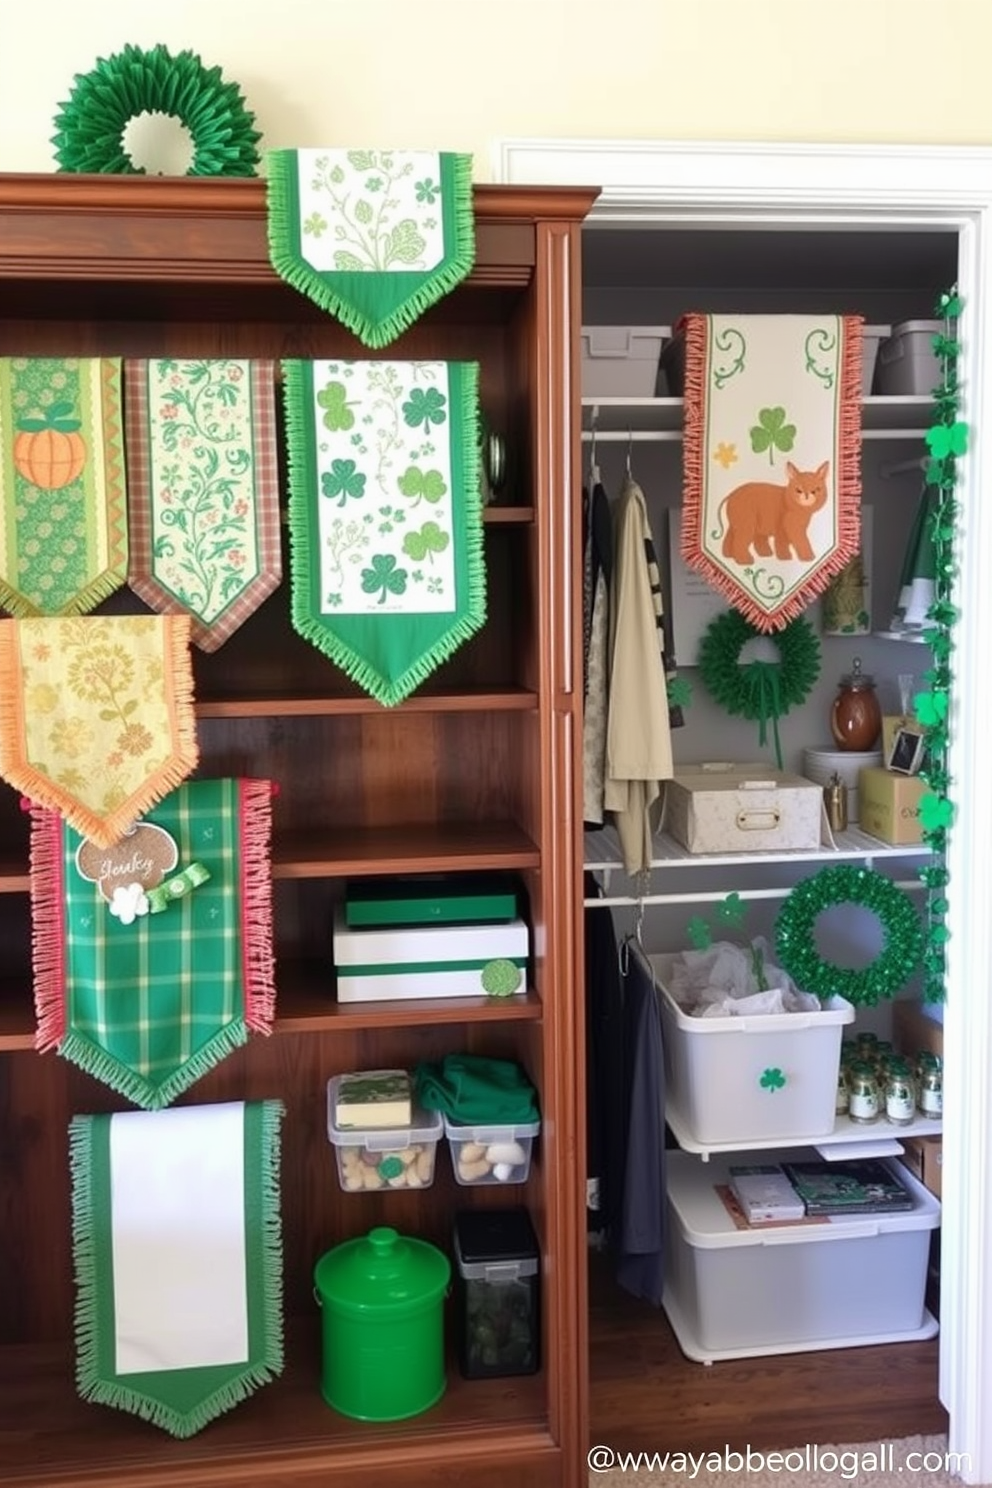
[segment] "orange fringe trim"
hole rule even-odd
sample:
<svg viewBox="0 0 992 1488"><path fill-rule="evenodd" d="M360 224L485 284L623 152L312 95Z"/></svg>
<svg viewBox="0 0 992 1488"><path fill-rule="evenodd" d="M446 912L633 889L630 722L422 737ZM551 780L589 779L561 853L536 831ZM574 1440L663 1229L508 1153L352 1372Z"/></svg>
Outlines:
<svg viewBox="0 0 992 1488"><path fill-rule="evenodd" d="M104 815L98 814L36 768L26 757L24 718L25 702L17 620L0 621L0 677L6 680L13 702L0 715L0 772L8 782L38 804L62 814L79 833L103 848L116 843L142 813L179 785L195 770L199 758L193 698L193 675L190 648L191 617L185 614L158 617L163 621L165 683L173 751L119 807Z"/></svg>
<svg viewBox="0 0 992 1488"><path fill-rule="evenodd" d="M41 1053L57 1046L65 1036L67 1020L65 997L65 898L62 820L56 813L33 807L31 811L30 868L32 917L32 957L35 1008L37 1023L35 1046Z"/></svg>
<svg viewBox="0 0 992 1488"><path fill-rule="evenodd" d="M707 383L708 315L692 312L680 318L673 332L685 336L685 366L683 460L684 473L681 554L687 566L695 570L758 630L767 633L782 629L800 615L857 553L860 547L862 346L863 318L854 315L842 317L839 451L836 496L838 542L832 554L810 574L804 584L773 612L763 608L724 570L706 555L701 540L704 447L706 426L704 396Z"/></svg>
<svg viewBox="0 0 992 1488"><path fill-rule="evenodd" d="M271 804L273 789L269 781L243 779L238 781L239 799L241 939L243 961L244 1014L246 1026L256 1033L269 1034L274 1016L276 994L273 949L273 923L271 877Z"/></svg>

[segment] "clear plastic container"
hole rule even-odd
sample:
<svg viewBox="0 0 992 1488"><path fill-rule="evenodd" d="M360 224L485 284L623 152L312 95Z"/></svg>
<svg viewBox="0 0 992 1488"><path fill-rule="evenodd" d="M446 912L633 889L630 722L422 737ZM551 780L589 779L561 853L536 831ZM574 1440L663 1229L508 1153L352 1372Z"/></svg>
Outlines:
<svg viewBox="0 0 992 1488"><path fill-rule="evenodd" d="M449 1142L453 1171L457 1182L464 1186L526 1183L529 1174L533 1141L540 1129L540 1122L482 1126L459 1125L451 1123L445 1114L444 1130Z"/></svg>
<svg viewBox="0 0 992 1488"><path fill-rule="evenodd" d="M341 1187L347 1192L380 1191L384 1189L418 1189L430 1187L434 1179L436 1152L443 1130L440 1112L415 1109L409 1127L369 1129L342 1128L335 1121L336 1093L339 1077L335 1076L327 1084L327 1123L329 1140L335 1149L338 1175Z"/></svg>
<svg viewBox="0 0 992 1488"><path fill-rule="evenodd" d="M540 1349L539 1251L528 1212L524 1209L484 1209L456 1212L454 1232L456 1331L460 1372L467 1379L531 1374L538 1370Z"/></svg>

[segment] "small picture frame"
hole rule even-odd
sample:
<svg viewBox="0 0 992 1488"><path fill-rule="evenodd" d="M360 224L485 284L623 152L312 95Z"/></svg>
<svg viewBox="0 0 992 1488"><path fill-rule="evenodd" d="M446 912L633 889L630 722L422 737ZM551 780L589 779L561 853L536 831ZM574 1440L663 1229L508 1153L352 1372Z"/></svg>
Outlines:
<svg viewBox="0 0 992 1488"><path fill-rule="evenodd" d="M922 765L926 747L925 734L905 726L896 730L885 767L891 771L907 775L917 774Z"/></svg>

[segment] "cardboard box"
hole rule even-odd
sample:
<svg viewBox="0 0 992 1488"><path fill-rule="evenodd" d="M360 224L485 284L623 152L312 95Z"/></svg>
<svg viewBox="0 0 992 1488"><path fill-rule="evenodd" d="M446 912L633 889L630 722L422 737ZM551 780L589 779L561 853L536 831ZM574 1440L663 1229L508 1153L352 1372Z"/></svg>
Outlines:
<svg viewBox="0 0 992 1488"><path fill-rule="evenodd" d="M937 1198L941 1198L942 1156L942 1137L937 1135L900 1138L904 1148L901 1160L913 1175Z"/></svg>
<svg viewBox="0 0 992 1488"><path fill-rule="evenodd" d="M893 1002L893 1040L899 1052L913 1059L920 1051L927 1051L943 1059L943 1027L941 1018L933 1015L941 1013L941 1005L936 1005L928 1011L920 1001L909 999L898 999Z"/></svg>
<svg viewBox="0 0 992 1488"><path fill-rule="evenodd" d="M805 778L759 765L718 764L691 765L677 771L665 788L664 828L691 853L752 853L764 851L815 849L821 845L822 788Z"/></svg>
<svg viewBox="0 0 992 1488"><path fill-rule="evenodd" d="M865 767L859 773L859 823L862 830L892 845L911 845L922 843L922 832L919 820L919 803L927 788L919 777L897 774L880 767Z"/></svg>
<svg viewBox="0 0 992 1488"><path fill-rule="evenodd" d="M470 925L367 927L348 927L342 905L336 907L333 936L333 952L337 975L337 999L340 1003L400 999L481 996L489 991L487 969L493 961L511 961L519 979L515 995L526 994L529 945L529 930L524 920Z"/></svg>

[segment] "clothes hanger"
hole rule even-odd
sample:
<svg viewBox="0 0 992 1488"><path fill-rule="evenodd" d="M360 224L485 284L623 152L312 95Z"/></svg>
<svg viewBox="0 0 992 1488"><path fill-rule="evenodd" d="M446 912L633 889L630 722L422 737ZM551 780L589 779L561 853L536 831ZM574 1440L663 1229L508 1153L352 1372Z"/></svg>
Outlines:
<svg viewBox="0 0 992 1488"><path fill-rule="evenodd" d="M601 474L596 455L598 420L598 407L594 406L592 411L589 474L588 479L590 488L601 483Z"/></svg>
<svg viewBox="0 0 992 1488"><path fill-rule="evenodd" d="M621 975L625 978L628 974L630 963L631 948L634 948L635 954L639 952L643 965L650 967L643 943L644 893L640 892L635 902L633 926L624 936L618 949L618 962Z"/></svg>

